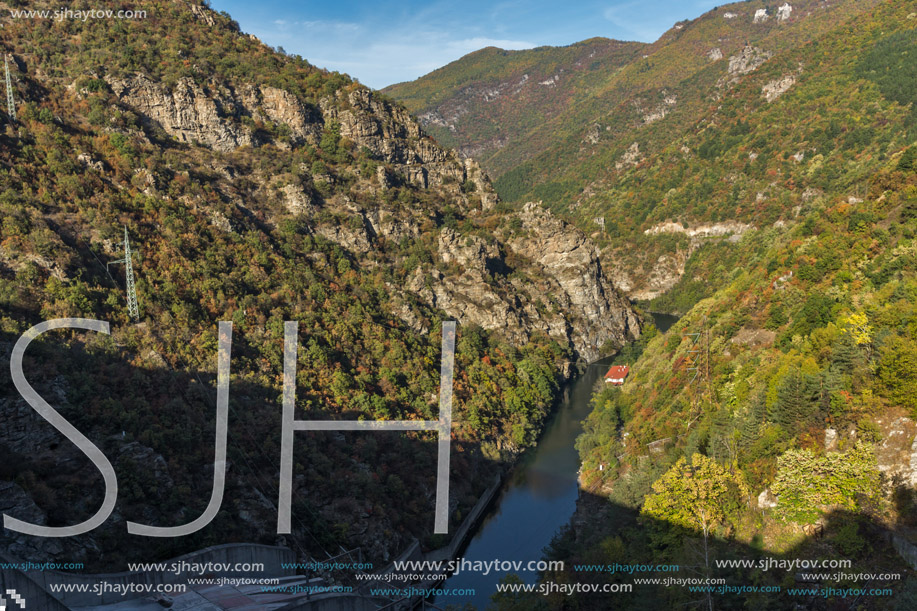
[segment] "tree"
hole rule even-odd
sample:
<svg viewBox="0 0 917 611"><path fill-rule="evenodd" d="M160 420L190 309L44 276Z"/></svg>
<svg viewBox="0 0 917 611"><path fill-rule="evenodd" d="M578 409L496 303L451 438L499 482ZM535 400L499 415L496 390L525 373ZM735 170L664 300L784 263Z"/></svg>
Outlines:
<svg viewBox="0 0 917 611"><path fill-rule="evenodd" d="M800 449L789 450L777 459L778 471L771 489L778 498L778 512L786 519L798 522L813 522L823 508L838 507L854 510L868 504L880 494L880 481L874 448L868 444L859 441L854 448L845 453L832 452L819 456L810 450Z"/></svg>
<svg viewBox="0 0 917 611"><path fill-rule="evenodd" d="M880 389L884 395L917 414L917 346L914 342L904 338L896 337L887 343L883 348L878 370L878 377L881 384Z"/></svg>
<svg viewBox="0 0 917 611"><path fill-rule="evenodd" d="M866 314L861 312L855 312L846 317L842 317L839 322L845 330L853 339L857 346L865 346L867 351L867 356L869 356L871 350L873 331Z"/></svg>
<svg viewBox="0 0 917 611"><path fill-rule="evenodd" d="M680 458L672 468L653 484L654 493L646 498L641 514L671 523L680 528L701 531L703 535L705 568L709 569L709 536L712 531L738 513L749 493L748 488L741 473L734 473L715 462L717 461L695 452L689 465L684 457ZM708 609L712 609L712 598L707 594Z"/></svg>
<svg viewBox="0 0 917 611"><path fill-rule="evenodd" d="M702 454L694 453L690 463L683 457L658 480L653 485L654 494L647 497L642 511L644 515L669 522L686 529L699 529L706 535L733 515L748 494L747 486L741 473L734 473Z"/></svg>
<svg viewBox="0 0 917 611"><path fill-rule="evenodd" d="M812 422L818 409L819 382L816 376L802 372L798 368L793 368L784 375L777 388L777 395L776 400L769 413L769 419L784 427L788 431L795 431L803 425Z"/></svg>
<svg viewBox="0 0 917 611"><path fill-rule="evenodd" d="M917 146L911 146L903 153L897 165L897 169L903 171L909 171L917 169Z"/></svg>
<svg viewBox="0 0 917 611"><path fill-rule="evenodd" d="M712 531L739 512L749 492L742 473L735 473L720 465L716 461L696 452L691 458L690 464L683 456L652 486L654 493L646 498L641 514L690 530L699 530L704 534L706 556L706 540Z"/></svg>
<svg viewBox="0 0 917 611"><path fill-rule="evenodd" d="M738 428L739 434L739 438L737 442L738 448L742 453L751 448L761 435L762 426L765 420L766 409L763 397L756 397L749 405L740 416Z"/></svg>

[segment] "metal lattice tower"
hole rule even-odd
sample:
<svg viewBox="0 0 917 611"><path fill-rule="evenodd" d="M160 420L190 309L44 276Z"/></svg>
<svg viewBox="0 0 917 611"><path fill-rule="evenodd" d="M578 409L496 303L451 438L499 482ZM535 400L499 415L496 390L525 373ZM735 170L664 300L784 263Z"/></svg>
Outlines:
<svg viewBox="0 0 917 611"><path fill-rule="evenodd" d="M126 290L129 315L135 322L139 321L139 308L137 299L130 246L127 229L125 225L124 230L124 249L125 257L121 260L111 262L107 265L125 263Z"/></svg>
<svg viewBox="0 0 917 611"><path fill-rule="evenodd" d="M687 384L691 392L691 409L692 413L697 411L699 388L703 379L707 381L707 389L709 393L709 338L707 326L707 319L706 314L703 319L703 326L701 332L686 333L685 338L691 342L684 360L686 372L694 372ZM699 414L690 422L692 423L698 418Z"/></svg>
<svg viewBox="0 0 917 611"><path fill-rule="evenodd" d="M124 242L126 273L126 285L129 313L135 321L139 321L139 310L135 287L133 270L130 247L126 225L124 231Z"/></svg>
<svg viewBox="0 0 917 611"><path fill-rule="evenodd" d="M700 333L687 333L685 337L690 338L691 344L686 354L684 362L686 366L686 371L694 373L688 384L692 384L697 378L700 372L699 362L701 351L699 344Z"/></svg>
<svg viewBox="0 0 917 611"><path fill-rule="evenodd" d="M8 56L5 56L5 82L7 95L8 115L11 121L15 121L17 120L11 80L8 63Z"/></svg>

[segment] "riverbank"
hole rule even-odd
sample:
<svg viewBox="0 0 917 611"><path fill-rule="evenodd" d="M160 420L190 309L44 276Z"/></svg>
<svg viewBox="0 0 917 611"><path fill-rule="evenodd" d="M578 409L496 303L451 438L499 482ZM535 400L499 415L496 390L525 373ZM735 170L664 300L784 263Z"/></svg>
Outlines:
<svg viewBox="0 0 917 611"><path fill-rule="evenodd" d="M547 422L536 447L522 456L518 463L510 472L499 492L491 511L487 512L465 549L457 549L463 559L473 562L516 561L525 564L543 557L543 548L548 545L558 529L568 522L575 509L578 487L576 479L579 464L574 442L581 431L581 422L591 410L589 401L593 384L604 374L610 359L606 358L587 366L583 373L564 386L559 403ZM462 606L467 603L486 609L497 584L508 572L491 570L486 574L463 572L448 578L441 587L447 589L475 590L473 596L438 596L434 602L440 606L451 604ZM533 583L538 575L533 570L520 575L526 582Z"/></svg>

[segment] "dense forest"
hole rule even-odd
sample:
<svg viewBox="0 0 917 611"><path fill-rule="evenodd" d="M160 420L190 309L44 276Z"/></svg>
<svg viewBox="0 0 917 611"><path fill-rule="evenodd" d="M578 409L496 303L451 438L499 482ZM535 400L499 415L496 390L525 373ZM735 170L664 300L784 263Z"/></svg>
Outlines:
<svg viewBox="0 0 917 611"><path fill-rule="evenodd" d="M489 185L470 179L427 187L399 176L399 169L344 135L336 121L315 122L305 136L262 113L233 111L233 95L276 88L293 96L289 106L304 116L346 111L364 88L341 74L323 71L243 34L230 18L196 3L152 2L144 20L12 20L0 33L3 51L10 54L18 118L3 116L0 152L0 340L4 362L18 336L38 322L67 316L110 321L111 335L60 331L46 334L30 347L24 366L31 384L108 454L115 465L122 489L115 514L101 529L58 546L4 539L8 550L38 559L64 553L92 568L124 569L124 560L163 558L215 543L252 540L290 545L301 557L326 557L328 550L362 548L366 559L389 560L417 536L428 548L443 542L432 535L436 440L431 434L300 434L296 443L294 535L278 539L275 533L284 320L299 321L298 419L437 419L441 322L449 316L417 299L394 299L410 275L439 268L448 275L459 265L442 262L435 243L443 226L492 238L497 227L512 231L505 208L481 211ZM453 529L502 467L533 443L561 381L560 365L574 358L570 348L541 333L521 343L471 324L460 326L457 343L451 512ZM66 525L92 514L102 498L101 480L87 460L24 406L7 375L0 378L0 406L8 419L0 448L0 478L12 482L23 507L50 525ZM217 321L233 322L228 488L222 510L212 525L189 538L152 541L126 535L125 520L168 526L188 522L203 510L212 477ZM242 134L248 144L223 150L192 138L183 142L128 104L115 91L139 73L168 90L210 91L220 134ZM315 230L315 226L361 230L366 216L341 211L346 204L404 220L417 231L376 239L370 248L357 252ZM140 320L128 316L124 274L122 237L126 227L132 247ZM400 136L396 117L391 142L439 152L427 137ZM201 116L211 102L201 97L192 102ZM302 206L286 203L292 184ZM525 273L525 261L513 261L518 274Z"/></svg>
<svg viewBox="0 0 917 611"><path fill-rule="evenodd" d="M760 589L707 595L701 590L647 586L614 599L625 608L644 609L713 604L713 608L910 609L917 599L914 574L890 542L914 542L915 493L910 464L917 411L917 250L917 150L914 111L917 93L910 55L917 49L917 16L911 3L882 3L876 11L768 60L754 74L723 95L700 121L592 196L591 216L607 204L623 211L616 229L620 238L667 220L687 226L740 219L754 224L730 240L710 239L697 244L675 288L647 302L646 307L685 314L667 333L647 332L615 360L632 368L624 386L601 385L593 396L593 411L577 444L582 459L580 507L569 529L559 534L547 553L579 567L544 579L604 583L632 583L632 577L585 567L618 563L677 564L691 569L680 576L726 578L726 584ZM805 571L721 567L717 561L769 559L851 560L853 568L834 577L806 577ZM798 80L775 101L764 99L761 86L799 67ZM499 609L566 606L569 600L495 598ZM685 234L646 235L647 242L669 240L673 251L690 245ZM598 598L582 594L573 605L582 609L603 608ZM843 588L875 588L883 594L844 597ZM849 575L859 571L883 575L866 584Z"/></svg>
<svg viewBox="0 0 917 611"><path fill-rule="evenodd" d="M417 537L428 550L445 542L431 533L437 450L430 433L298 433L294 469L294 535L278 538L275 533L284 321L299 321L297 417L304 419L436 419L441 324L452 317L432 299L436 282L466 281L473 265L488 296L531 285L543 297L520 305L543 322L562 307L534 264L507 246L531 237L521 201L538 198L603 244L602 263L646 310L678 313L681 320L665 333L649 326L614 358L632 369L623 387L599 386L578 444L582 493L576 517L545 552L569 567L542 580L630 584L633 576L583 568L617 563L678 564L697 576L771 589L716 597L678 587L646 587L612 600L626 608L914 608L917 585L889 541L917 542L912 440L917 432L917 150L917 9L912 2L800 0L789 18L777 20L774 3L751 0L676 25L652 46L593 39L570 47L513 53L487 48L412 84L388 90L419 114L441 107L469 80L489 88L532 80L542 96L526 117L504 95L492 117L479 108L470 114L482 131L460 130L448 141L468 152L517 128L516 141L487 156L502 203L486 178L422 133L400 104L245 35L231 18L197 3L151 2L149 18L139 21L17 20L0 29L1 48L9 54L18 118L2 115L0 169L0 359L27 328L46 319L75 316L110 321L112 335L55 331L32 344L24 366L32 385L113 458L121 489L117 512L101 529L55 546L3 536L6 550L44 560L65 555L94 569L122 569L126 560L164 558L215 543L253 540L290 545L304 560L358 547L372 561L389 560ZM495 476L535 441L577 351L543 325L520 340L509 330L462 323L457 340L450 524L458 524ZM101 501L101 482L88 461L33 415L5 376L0 379L0 478L21 515L59 526L90 515ZM200 515L210 488L218 321L233 322L227 495L211 526L189 538L153 541L125 535L125 521L174 526ZM719 567L717 561L775 558L850 559L852 571L902 575L869 583L895 594L861 599L788 593L806 579L792 571ZM497 609L607 609L602 596L495 596ZM125 227L133 247L140 317L132 321L126 306L121 244ZM175 125L149 120L152 107L174 109ZM843 577L818 581L821 589L858 585ZM179 119L205 119L209 129L190 130ZM457 235L451 259L442 243ZM597 353L622 348L610 340ZM563 319L566 329L589 321ZM751 20L762 7L772 18Z"/></svg>
<svg viewBox="0 0 917 611"><path fill-rule="evenodd" d="M791 222L810 201L819 197L863 198L865 183L889 158L914 142L912 66L907 53L914 45L914 6L908 2L802 0L792 4L787 18L778 18L776 3L754 0L720 6L697 18L676 23L655 42L631 47L605 39L592 39L568 46L502 52L485 49L414 81L385 89L416 112L431 131L480 159L506 201L538 200L572 219L604 247L604 261L614 261L614 279L633 299L651 301L646 309L682 313L721 286L723 274L741 263L728 237L738 238L747 225L762 229L778 221ZM485 132L493 124L503 127L498 138ZM763 9L769 18L755 21L754 15ZM487 144L487 152L473 152ZM680 223L683 230L665 224Z"/></svg>

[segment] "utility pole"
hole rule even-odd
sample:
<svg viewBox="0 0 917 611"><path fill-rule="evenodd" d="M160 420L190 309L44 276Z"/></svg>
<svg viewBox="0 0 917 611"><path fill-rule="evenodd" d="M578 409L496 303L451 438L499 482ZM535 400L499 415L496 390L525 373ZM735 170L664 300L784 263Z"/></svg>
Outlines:
<svg viewBox="0 0 917 611"><path fill-rule="evenodd" d="M694 383L699 375L700 371L699 362L700 349L698 343L701 333L688 333L685 337L690 338L691 342L687 354L685 358L686 372L694 372L688 384L691 389L692 405L692 414L696 411L697 403L697 387Z"/></svg>
<svg viewBox="0 0 917 611"><path fill-rule="evenodd" d="M707 391L711 401L714 397L710 382L710 353L709 330L706 313L703 319L705 357L704 361L705 365L705 375L707 386Z"/></svg>
<svg viewBox="0 0 917 611"><path fill-rule="evenodd" d="M125 263L126 289L129 315L135 322L139 322L139 308L136 294L131 252L127 229L125 225L124 230L124 259L108 263L107 265Z"/></svg>
<svg viewBox="0 0 917 611"><path fill-rule="evenodd" d="M11 122L15 122L17 120L11 80L9 69L9 57L7 54L4 59L5 61L5 81L7 96L8 115Z"/></svg>

